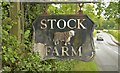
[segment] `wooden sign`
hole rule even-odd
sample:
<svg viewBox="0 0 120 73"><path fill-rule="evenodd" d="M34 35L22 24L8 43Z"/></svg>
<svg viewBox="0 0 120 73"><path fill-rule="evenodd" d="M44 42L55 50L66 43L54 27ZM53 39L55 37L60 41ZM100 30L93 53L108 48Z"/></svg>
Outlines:
<svg viewBox="0 0 120 73"><path fill-rule="evenodd" d="M94 49L93 36L94 22L86 15L51 15L47 16L40 16L33 22L34 34L34 49L33 47L34 52L39 52L41 59L73 59L77 59L87 61L91 59L94 55Z"/></svg>

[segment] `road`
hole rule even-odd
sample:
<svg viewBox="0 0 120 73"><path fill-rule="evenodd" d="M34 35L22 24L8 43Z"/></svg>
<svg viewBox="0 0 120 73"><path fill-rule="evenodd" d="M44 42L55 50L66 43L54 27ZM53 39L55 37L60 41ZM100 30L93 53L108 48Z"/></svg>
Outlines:
<svg viewBox="0 0 120 73"><path fill-rule="evenodd" d="M102 41L98 41L95 39L94 38L95 42L94 40L95 44L96 52L95 60L98 66L98 69L101 71L118 71L118 55L120 55L118 52L118 48L120 48L120 46L119 46L113 42L111 36L108 34L104 32L99 32L101 33L97 33L97 36L101 36L104 40Z"/></svg>

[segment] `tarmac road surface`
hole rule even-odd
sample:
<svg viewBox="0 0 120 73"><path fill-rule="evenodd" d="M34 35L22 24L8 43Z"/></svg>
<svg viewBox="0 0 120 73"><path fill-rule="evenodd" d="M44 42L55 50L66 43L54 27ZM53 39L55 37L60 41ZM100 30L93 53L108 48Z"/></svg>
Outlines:
<svg viewBox="0 0 120 73"><path fill-rule="evenodd" d="M99 41L95 39L94 39L96 51L95 61L96 61L99 71L118 71L118 55L120 55L120 52L119 54L118 49L120 49L120 46L119 46L113 42L112 38L111 37L108 33L102 32L98 33L97 32L97 36L101 36L103 39L103 41Z"/></svg>

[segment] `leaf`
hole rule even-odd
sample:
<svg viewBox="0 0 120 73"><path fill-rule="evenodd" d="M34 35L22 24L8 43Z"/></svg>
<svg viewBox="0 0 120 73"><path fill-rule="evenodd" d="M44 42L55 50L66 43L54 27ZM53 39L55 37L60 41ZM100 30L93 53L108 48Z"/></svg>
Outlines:
<svg viewBox="0 0 120 73"><path fill-rule="evenodd" d="M4 35L8 35L8 32L6 30L2 30L3 34Z"/></svg>
<svg viewBox="0 0 120 73"><path fill-rule="evenodd" d="M5 60L6 62L8 59L6 55L5 55L3 55L3 57Z"/></svg>
<svg viewBox="0 0 120 73"><path fill-rule="evenodd" d="M30 30L27 30L24 35L24 38L27 39L28 38L30 34Z"/></svg>

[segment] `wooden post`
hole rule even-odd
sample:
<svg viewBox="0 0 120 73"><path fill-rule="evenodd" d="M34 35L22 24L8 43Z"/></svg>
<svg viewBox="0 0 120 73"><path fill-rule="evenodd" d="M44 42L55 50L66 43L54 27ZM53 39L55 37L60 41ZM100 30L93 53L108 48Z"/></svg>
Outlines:
<svg viewBox="0 0 120 73"><path fill-rule="evenodd" d="M24 26L25 22L24 15L24 5L21 1L20 6L20 8L22 15L20 19L21 23L20 22L21 26L22 33L24 33ZM24 36L25 35L21 34L21 42L23 42L24 38Z"/></svg>
<svg viewBox="0 0 120 73"><path fill-rule="evenodd" d="M10 16L13 22L16 22L15 26L14 24L10 32L11 34L16 36L19 41L21 41L21 28L23 28L23 25L22 27L23 23L21 19L23 16L24 15L20 16L19 14L21 9L20 4L20 2L15 2L11 3L12 7L10 9Z"/></svg>

